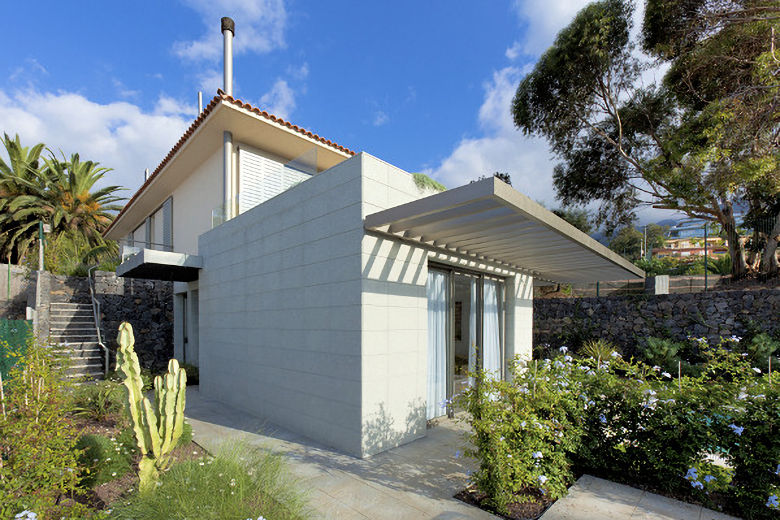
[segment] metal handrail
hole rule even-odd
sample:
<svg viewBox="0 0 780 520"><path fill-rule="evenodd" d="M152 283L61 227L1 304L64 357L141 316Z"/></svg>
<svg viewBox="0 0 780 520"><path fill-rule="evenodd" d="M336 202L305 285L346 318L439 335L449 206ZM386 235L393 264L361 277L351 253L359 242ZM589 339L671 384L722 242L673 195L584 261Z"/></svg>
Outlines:
<svg viewBox="0 0 780 520"><path fill-rule="evenodd" d="M88 280L93 312L93 317L95 324L98 342L98 345L103 349L105 361L104 366L104 376L107 376L109 369L109 351L102 341L100 317L100 303L96 297L93 278L92 279L93 271L99 266L95 265L88 269Z"/></svg>

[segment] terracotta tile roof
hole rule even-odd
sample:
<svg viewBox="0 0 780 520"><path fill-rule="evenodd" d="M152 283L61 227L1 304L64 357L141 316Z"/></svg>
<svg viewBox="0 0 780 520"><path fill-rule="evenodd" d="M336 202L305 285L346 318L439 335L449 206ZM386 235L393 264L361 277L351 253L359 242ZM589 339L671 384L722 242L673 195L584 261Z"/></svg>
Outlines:
<svg viewBox="0 0 780 520"><path fill-rule="evenodd" d="M286 127L303 135L350 155L355 155L355 152L349 149L278 117L224 93L221 89L218 89L217 94L208 104L181 137L132 197L128 201L109 226L102 234L105 235L145 189L166 165L171 161L178 151L193 134L201 124L221 101L225 101L263 117L275 123Z"/></svg>

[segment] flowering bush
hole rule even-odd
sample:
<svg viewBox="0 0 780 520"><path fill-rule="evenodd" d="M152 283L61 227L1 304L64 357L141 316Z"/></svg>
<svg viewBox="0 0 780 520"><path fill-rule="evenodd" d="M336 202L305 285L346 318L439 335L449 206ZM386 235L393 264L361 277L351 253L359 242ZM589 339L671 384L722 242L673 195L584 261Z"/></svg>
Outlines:
<svg viewBox="0 0 780 520"><path fill-rule="evenodd" d="M578 472L585 472L632 484L641 483L656 489L681 495L712 506L714 497L728 496L723 502L750 519L776 515L780 466L780 389L738 348L738 339L731 338L714 347L698 339L697 353L702 361L693 375L673 376L665 367L624 360L615 352L607 359L573 359L563 347L555 358L526 363L518 360L512 365L510 381L494 381L479 373L474 386L465 392L463 399L470 414L472 454L481 465L472 478L478 489L488 495L493 506L505 512L509 503L544 494L556 499L564 494ZM726 466L716 464L716 456L727 462Z"/></svg>

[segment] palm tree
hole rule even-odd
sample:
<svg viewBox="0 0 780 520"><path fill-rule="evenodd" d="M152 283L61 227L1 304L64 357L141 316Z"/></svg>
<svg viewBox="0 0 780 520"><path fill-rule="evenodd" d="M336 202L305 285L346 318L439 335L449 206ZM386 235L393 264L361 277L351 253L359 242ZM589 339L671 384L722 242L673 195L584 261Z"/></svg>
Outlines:
<svg viewBox="0 0 780 520"><path fill-rule="evenodd" d="M45 145L39 144L29 150L20 146L18 135L13 141L6 135L3 142L8 152L10 166L0 161L0 188L3 198L0 207L0 253L10 261L22 259L36 238L36 226L40 220L51 224L52 238L64 233L78 233L84 237L89 248L106 245L102 233L108 226L121 206L114 203L123 199L114 194L122 188L118 186L110 186L93 190L96 184L111 169L100 166L97 162L81 160L78 154L71 155L70 160L56 158L52 153L49 157L40 157Z"/></svg>
<svg viewBox="0 0 780 520"><path fill-rule="evenodd" d="M113 194L122 189L118 186L108 186L91 192L96 183L112 169L99 166L97 162L80 160L79 154L72 154L69 161L60 161L53 157L44 159L46 166L46 175L49 188L47 209L50 213L50 221L53 232L78 231L86 237L90 245L100 245L104 243L102 233L114 219L114 212L121 210L121 205L113 204L124 199Z"/></svg>
<svg viewBox="0 0 780 520"><path fill-rule="evenodd" d="M8 156L7 164L0 156L0 253L9 263L21 259L35 238L35 227L40 220L31 213L26 211L19 214L11 207L18 198L40 193L40 168L41 155L45 147L44 143L39 143L30 148L22 147L18 134L13 140L5 133L2 140Z"/></svg>

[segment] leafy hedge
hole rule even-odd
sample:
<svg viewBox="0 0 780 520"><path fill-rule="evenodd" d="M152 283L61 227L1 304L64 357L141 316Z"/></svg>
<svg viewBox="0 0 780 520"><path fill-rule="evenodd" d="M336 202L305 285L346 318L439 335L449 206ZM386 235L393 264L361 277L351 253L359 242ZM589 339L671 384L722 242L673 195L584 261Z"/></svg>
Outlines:
<svg viewBox="0 0 780 520"><path fill-rule="evenodd" d="M512 364L510 381L496 381L477 373L477 383L462 395L472 427L470 453L481 465L472 478L478 489L488 495L491 505L504 513L511 502L531 500L540 495L561 498L578 473L589 473L634 485L640 484L713 507L724 504L745 518L777 518L777 496L780 492L780 382L775 374L774 381L737 349L737 339L729 339L716 346L701 345L702 362L695 374L679 377L664 368L626 360L616 353L606 359L572 358L564 346L554 359ZM727 464L718 466L715 455Z"/></svg>

